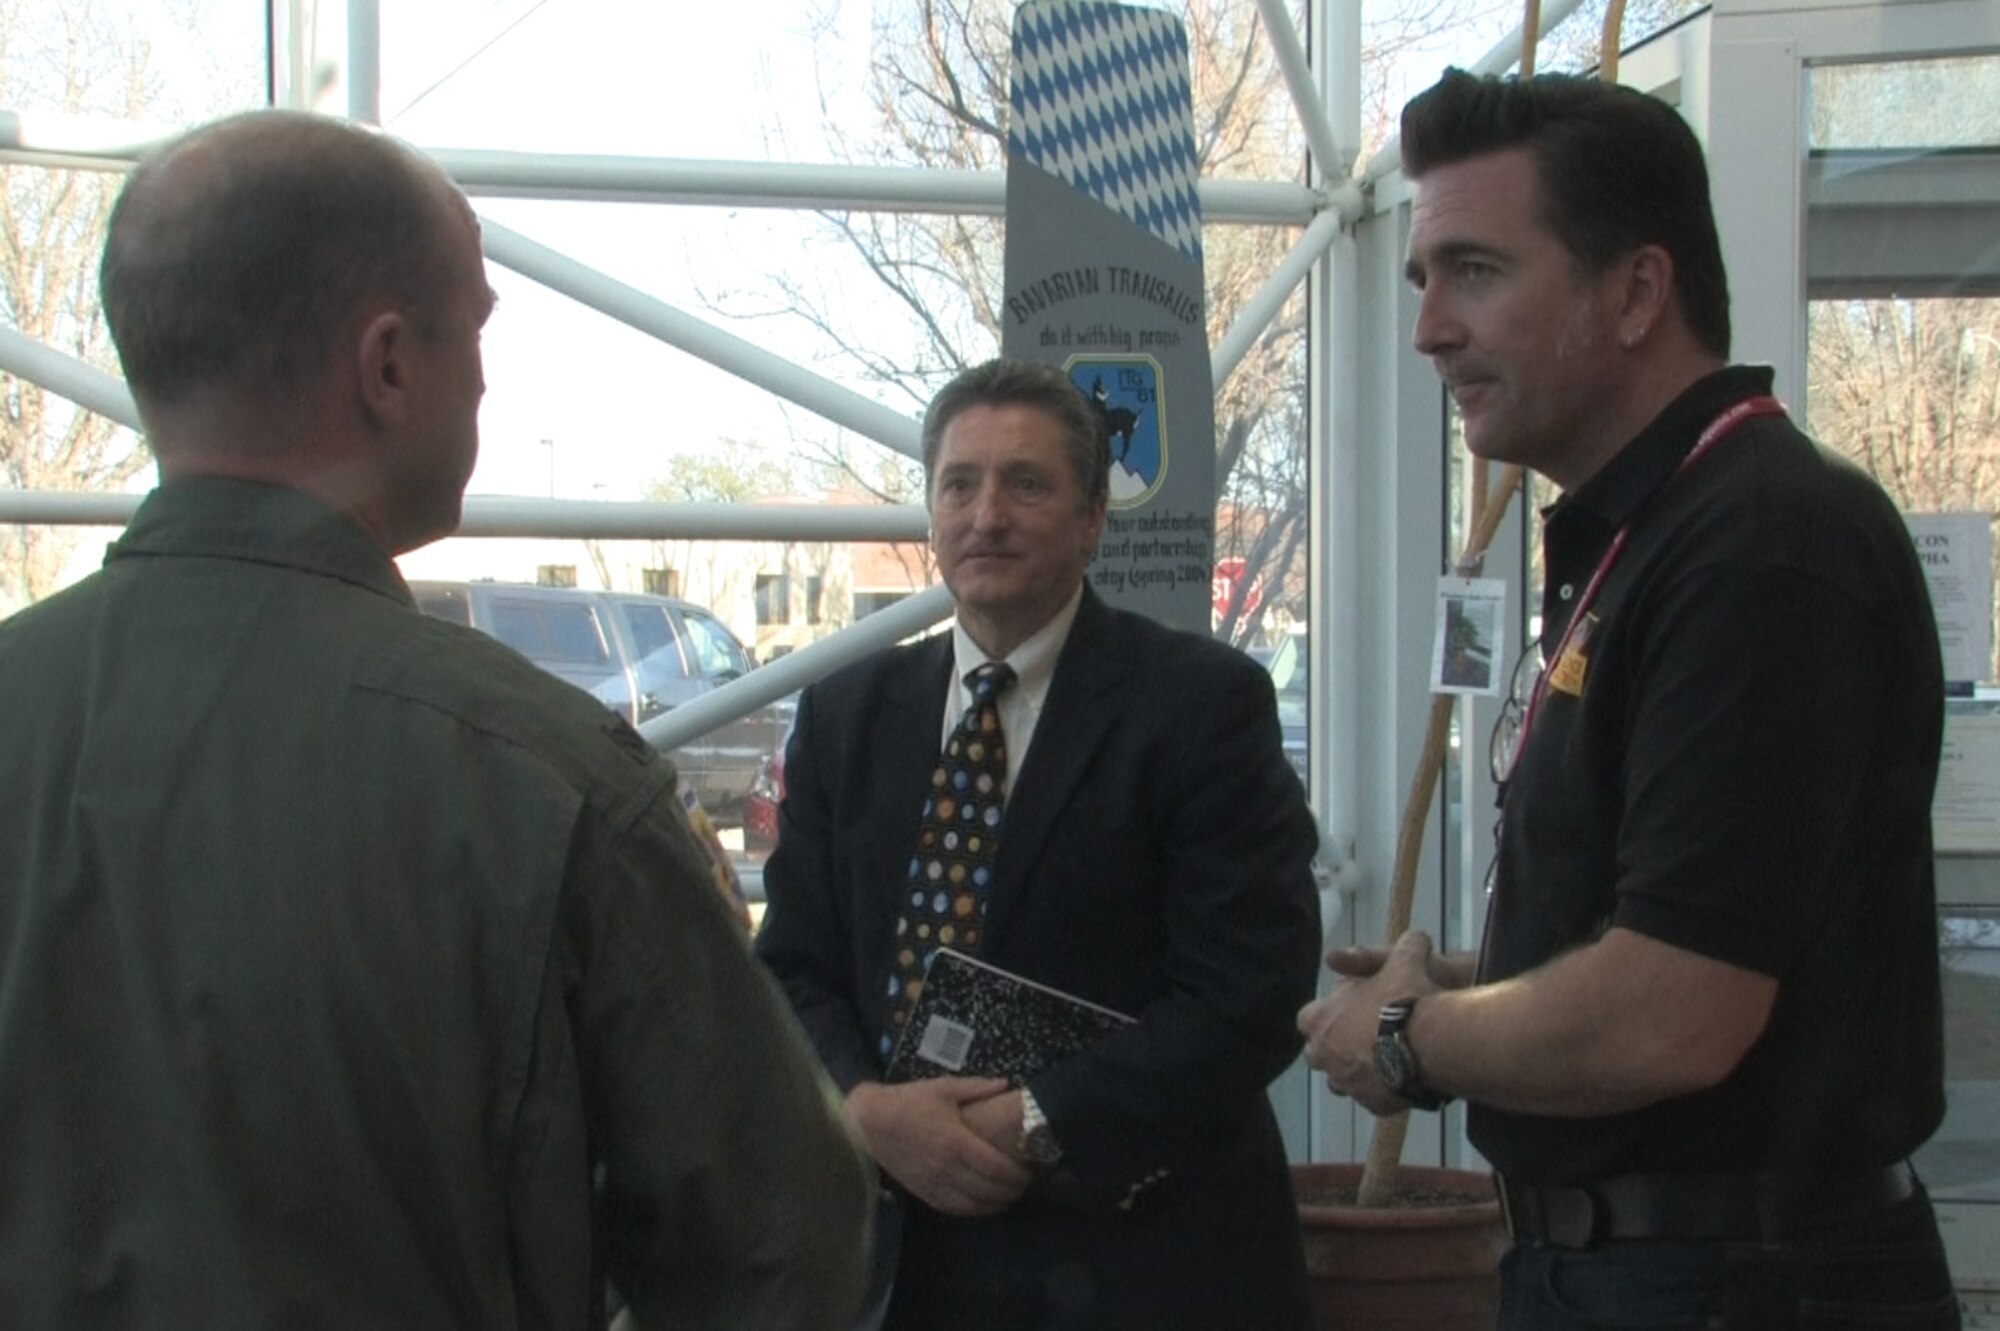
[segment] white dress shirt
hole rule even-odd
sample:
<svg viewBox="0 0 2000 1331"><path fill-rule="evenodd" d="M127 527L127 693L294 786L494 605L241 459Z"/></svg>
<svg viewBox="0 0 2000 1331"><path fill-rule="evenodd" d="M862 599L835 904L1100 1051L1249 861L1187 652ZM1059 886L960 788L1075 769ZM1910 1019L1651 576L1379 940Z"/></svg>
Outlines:
<svg viewBox="0 0 2000 1331"><path fill-rule="evenodd" d="M1004 659L1016 671L1015 685L999 697L999 712L1007 749L1007 770L1003 790L1011 792L1014 774L1022 769L1062 649L1081 604L1082 582L1062 609ZM953 630L955 660L952 687L948 690L940 734L940 751L972 701L972 692L964 683L967 674L991 660L956 621Z"/></svg>

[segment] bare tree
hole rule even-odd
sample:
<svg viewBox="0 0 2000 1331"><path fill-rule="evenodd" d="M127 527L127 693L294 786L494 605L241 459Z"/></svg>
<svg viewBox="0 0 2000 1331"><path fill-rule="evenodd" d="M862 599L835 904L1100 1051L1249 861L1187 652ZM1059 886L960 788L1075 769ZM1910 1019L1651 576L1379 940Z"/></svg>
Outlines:
<svg viewBox="0 0 2000 1331"><path fill-rule="evenodd" d="M1588 0L1544 38L1537 63L1537 70L1597 74L1602 53L1602 35L1609 0ZM1617 42L1621 52L1661 32L1703 7L1703 0L1625 0Z"/></svg>
<svg viewBox="0 0 2000 1331"><path fill-rule="evenodd" d="M0 302L11 325L23 334L114 373L117 367L96 299L96 265L103 229L121 177L93 172L9 164L0 168ZM0 93L8 105L137 119L154 91L148 78L149 49L91 0L71 0L56 12L11 0L0 4ZM0 374L0 476L11 489L118 489L145 465L149 456L132 433L23 379ZM0 603L18 606L54 590L80 539L79 528L0 527Z"/></svg>
<svg viewBox="0 0 2000 1331"><path fill-rule="evenodd" d="M1920 512L2000 508L2000 307L1982 299L1815 301L1810 310L1811 378L1810 420L1816 437L1850 456L1877 478L1903 509Z"/></svg>
<svg viewBox="0 0 2000 1331"><path fill-rule="evenodd" d="M1935 298L1819 301L1809 306L1809 417L1812 434L1875 476L1899 507L1911 513L2000 512L2000 303L1990 299ZM2000 560L1996 560L1996 583L2000 586Z"/></svg>
<svg viewBox="0 0 2000 1331"><path fill-rule="evenodd" d="M760 455L755 446L726 437L701 454L678 453L671 457L663 474L646 487L643 498L656 502L707 502L744 503L789 491L797 484L793 469ZM684 582L683 593L726 615L734 604L750 605L752 594L744 562L729 556L724 543L692 540L651 541L648 565L681 572ZM590 542L593 561L602 565L601 542Z"/></svg>
<svg viewBox="0 0 2000 1331"><path fill-rule="evenodd" d="M197 0L0 0L0 105L18 111L175 123L218 108L257 104L262 98L262 47L248 22L203 27L214 15ZM123 177L109 173L10 163L0 167L0 307L14 330L112 373L119 370L97 302L96 275L103 230ZM131 432L25 380L0 373L0 487L97 491L122 489L150 460L144 445ZM77 550L79 528L0 527L0 613L54 591ZM168 64L180 71L171 83L159 71Z"/></svg>

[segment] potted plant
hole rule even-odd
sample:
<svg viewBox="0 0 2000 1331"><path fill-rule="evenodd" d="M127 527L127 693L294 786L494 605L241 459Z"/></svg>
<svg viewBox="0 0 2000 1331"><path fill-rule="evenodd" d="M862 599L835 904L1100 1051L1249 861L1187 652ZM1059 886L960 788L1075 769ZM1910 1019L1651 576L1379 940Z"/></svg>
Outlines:
<svg viewBox="0 0 2000 1331"><path fill-rule="evenodd" d="M1486 1331L1493 1326L1498 1302L1497 1263L1509 1240L1489 1176L1481 1172L1402 1165L1395 1171L1395 1190L1385 1204L1356 1205L1363 1165L1357 1163L1294 1164L1293 1179L1317 1326L1346 1331Z"/></svg>
<svg viewBox="0 0 2000 1331"><path fill-rule="evenodd" d="M1370 1331L1485 1331L1493 1325L1498 1304L1498 1262L1509 1240L1492 1178L1487 1172L1404 1165L1400 1162L1409 1118L1408 1111L1377 1120L1367 1163L1310 1163L1293 1165L1292 1174L1318 1325L1325 1328L1366 1328ZM1425 740L1401 824L1389 892L1387 937L1390 944L1409 928L1423 829L1441 770L1454 698L1443 693L1432 698ZM1510 466L1478 516L1460 568L1476 567L1522 474Z"/></svg>

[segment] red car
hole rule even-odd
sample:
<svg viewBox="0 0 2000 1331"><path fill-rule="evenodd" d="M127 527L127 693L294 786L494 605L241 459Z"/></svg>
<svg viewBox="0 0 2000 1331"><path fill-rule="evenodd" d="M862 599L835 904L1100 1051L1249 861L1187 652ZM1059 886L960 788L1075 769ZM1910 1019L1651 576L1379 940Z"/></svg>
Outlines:
<svg viewBox="0 0 2000 1331"><path fill-rule="evenodd" d="M784 796L784 763L787 734L774 751L763 759L743 803L743 842L745 852L761 858L776 845L779 826L779 808Z"/></svg>

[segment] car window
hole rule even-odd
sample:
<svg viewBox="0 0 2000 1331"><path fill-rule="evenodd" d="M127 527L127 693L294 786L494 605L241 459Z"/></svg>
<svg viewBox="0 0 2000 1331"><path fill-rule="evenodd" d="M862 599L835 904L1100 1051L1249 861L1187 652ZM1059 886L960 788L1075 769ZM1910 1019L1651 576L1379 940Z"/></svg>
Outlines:
<svg viewBox="0 0 2000 1331"><path fill-rule="evenodd" d="M682 616L689 635L692 652L699 665L699 673L706 678L730 678L747 673L750 667L747 655L732 634L717 620L702 612L683 609Z"/></svg>
<svg viewBox="0 0 2000 1331"><path fill-rule="evenodd" d="M637 657L645 658L674 645L675 635L665 606L628 602L622 604L625 621L632 637Z"/></svg>
<svg viewBox="0 0 2000 1331"><path fill-rule="evenodd" d="M643 685L657 686L667 681L689 679L690 672L678 643L670 643L665 647L641 657L635 664L635 670Z"/></svg>
<svg viewBox="0 0 2000 1331"><path fill-rule="evenodd" d="M586 604L497 597L492 602L492 634L534 661L584 666L608 666L612 657L593 608Z"/></svg>

